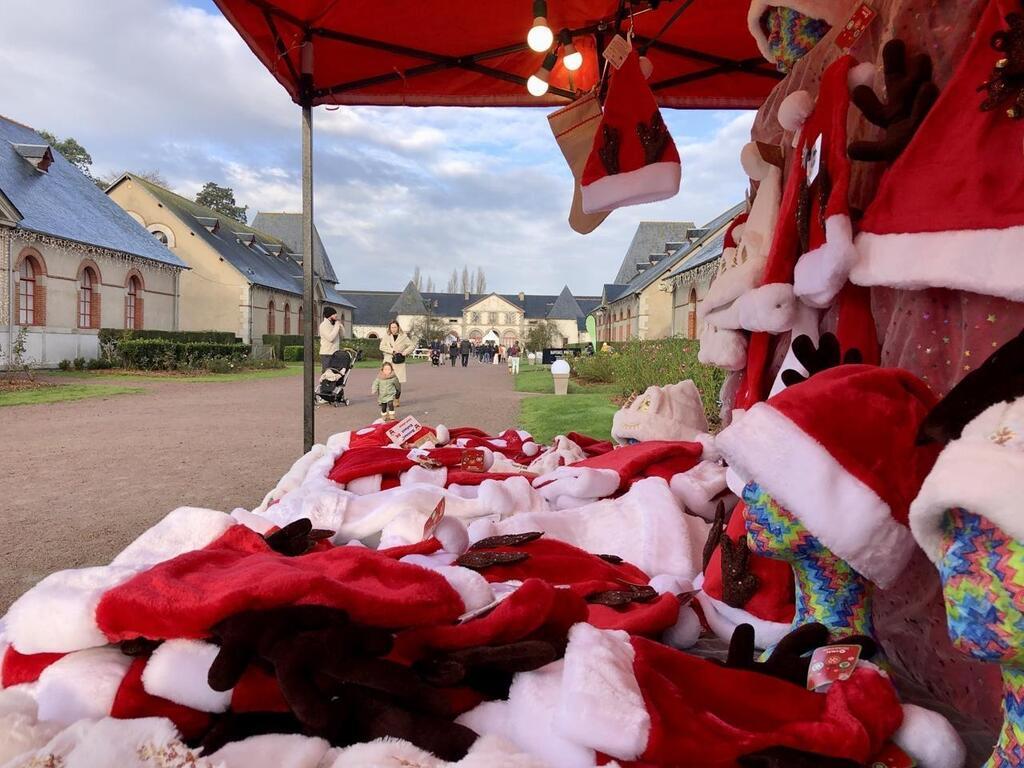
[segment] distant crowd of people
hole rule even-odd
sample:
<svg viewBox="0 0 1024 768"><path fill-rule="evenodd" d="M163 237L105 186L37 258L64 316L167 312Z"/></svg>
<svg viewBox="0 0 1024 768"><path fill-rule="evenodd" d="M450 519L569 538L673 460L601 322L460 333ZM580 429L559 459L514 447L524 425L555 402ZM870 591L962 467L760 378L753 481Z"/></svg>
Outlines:
<svg viewBox="0 0 1024 768"><path fill-rule="evenodd" d="M474 345L471 340L451 338L445 341L436 340L430 343L431 360L434 365L445 365L447 359L453 368L461 361L462 367L467 367L471 357L475 356L480 362L494 365L507 364L510 374L518 374L523 350L516 339L509 346L487 342Z"/></svg>

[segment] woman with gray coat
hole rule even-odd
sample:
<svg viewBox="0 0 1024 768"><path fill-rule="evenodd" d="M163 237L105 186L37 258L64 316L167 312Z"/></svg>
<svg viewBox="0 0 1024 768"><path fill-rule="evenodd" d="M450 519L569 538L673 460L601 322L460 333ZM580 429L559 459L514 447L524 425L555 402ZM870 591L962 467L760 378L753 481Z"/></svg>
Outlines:
<svg viewBox="0 0 1024 768"><path fill-rule="evenodd" d="M401 328L397 321L392 321L388 326L386 333L380 342L379 348L383 355L384 361L392 364L395 373L400 383L406 383L407 377L405 358L415 350L415 345Z"/></svg>

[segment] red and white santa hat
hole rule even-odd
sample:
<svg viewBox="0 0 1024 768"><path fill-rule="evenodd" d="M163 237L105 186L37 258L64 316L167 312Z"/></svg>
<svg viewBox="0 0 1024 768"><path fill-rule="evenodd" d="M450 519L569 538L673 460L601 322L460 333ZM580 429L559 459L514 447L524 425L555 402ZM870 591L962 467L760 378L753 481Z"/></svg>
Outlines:
<svg viewBox="0 0 1024 768"><path fill-rule="evenodd" d="M821 372L753 407L740 419L721 432L716 441L732 470L744 484L753 480L804 524L824 545L881 588L891 586L911 556L915 545L908 527L909 507L936 459L936 447L915 445L918 427L937 400L924 383L906 371L863 365L845 365Z"/></svg>
<svg viewBox="0 0 1024 768"><path fill-rule="evenodd" d="M992 35L1006 30L1005 15L1020 12L1019 4L1010 0L990 0L975 32L971 46L907 148L886 173L873 200L865 212L856 242L858 258L849 278L856 284L918 290L931 287L943 287L1023 301L1024 289L1024 175L1018 172L1024 144L1024 120L1010 118L1006 111L1012 101L986 112L979 109L986 96L978 88L988 81L996 62L1006 55L991 48Z"/></svg>
<svg viewBox="0 0 1024 768"><path fill-rule="evenodd" d="M603 116L581 178L582 204L584 212L589 214L671 198L678 192L681 175L681 163L678 152L661 115L650 87L642 73L638 53L632 50L619 70L612 70Z"/></svg>

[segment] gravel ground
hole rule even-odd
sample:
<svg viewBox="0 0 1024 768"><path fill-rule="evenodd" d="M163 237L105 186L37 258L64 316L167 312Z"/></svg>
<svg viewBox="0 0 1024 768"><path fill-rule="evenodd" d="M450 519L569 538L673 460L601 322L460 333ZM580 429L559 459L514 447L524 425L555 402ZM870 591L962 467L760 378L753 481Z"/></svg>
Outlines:
<svg viewBox="0 0 1024 768"><path fill-rule="evenodd" d="M53 404L2 408L2 448L6 466L0 476L4 536L0 537L0 615L11 601L44 576L58 569L106 563L139 533L177 506L191 505L229 511L236 507L253 508L302 452L301 376L219 383L141 382L144 393ZM505 367L471 362L467 369L435 368L425 364L411 366L399 415L413 415L427 424L470 425L497 431L514 425L522 395L515 392ZM321 442L333 433L366 425L379 416L379 408L369 392L375 370L354 370L348 382L349 407L318 406L316 437Z"/></svg>

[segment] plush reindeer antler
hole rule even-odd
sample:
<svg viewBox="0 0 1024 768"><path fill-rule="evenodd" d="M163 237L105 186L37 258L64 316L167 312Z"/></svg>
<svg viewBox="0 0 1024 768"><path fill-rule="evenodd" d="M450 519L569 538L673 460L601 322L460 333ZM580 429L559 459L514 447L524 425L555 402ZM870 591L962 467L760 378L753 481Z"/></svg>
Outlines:
<svg viewBox="0 0 1024 768"><path fill-rule="evenodd" d="M706 572L710 561L715 549L719 546L724 533L726 523L724 502L720 502L717 506L714 519L703 549L702 558L702 572Z"/></svg>
<svg viewBox="0 0 1024 768"><path fill-rule="evenodd" d="M728 535L722 534L720 543L722 558L723 600L728 605L735 608L742 608L755 594L760 584L758 577L750 571L749 564L750 552L746 536L742 536L734 542Z"/></svg>
<svg viewBox="0 0 1024 768"><path fill-rule="evenodd" d="M945 443L959 438L965 426L988 407L998 402L1008 402L1024 395L1024 330L1019 335L1009 341L992 354L983 364L963 378L930 412L919 427L917 439L918 444L927 444L932 442Z"/></svg>
<svg viewBox="0 0 1024 768"><path fill-rule="evenodd" d="M842 364L855 364L863 361L860 351L856 349L849 349L841 358L839 341L832 333L825 333L821 335L817 349L808 335L800 335L792 341L792 351L800 363L809 373L805 376L793 369L788 369L782 372L781 379L786 386L792 386L803 382L815 374Z"/></svg>
<svg viewBox="0 0 1024 768"><path fill-rule="evenodd" d="M932 63L928 54L919 54L908 59L905 42L894 38L883 47L883 62L887 101L883 103L869 85L859 85L852 91L851 99L868 121L885 130L885 136L877 141L859 141L849 144L848 153L850 159L864 161L892 161L904 150L937 98L939 90L932 80Z"/></svg>
<svg viewBox="0 0 1024 768"><path fill-rule="evenodd" d="M301 518L266 536L265 538L269 546L275 551L286 556L293 557L305 554L313 549L317 542L329 538L335 534L331 530L313 529L311 521L307 518Z"/></svg>
<svg viewBox="0 0 1024 768"><path fill-rule="evenodd" d="M773 747L742 756L737 761L742 768L861 768L863 764L842 758L837 758L786 747Z"/></svg>

